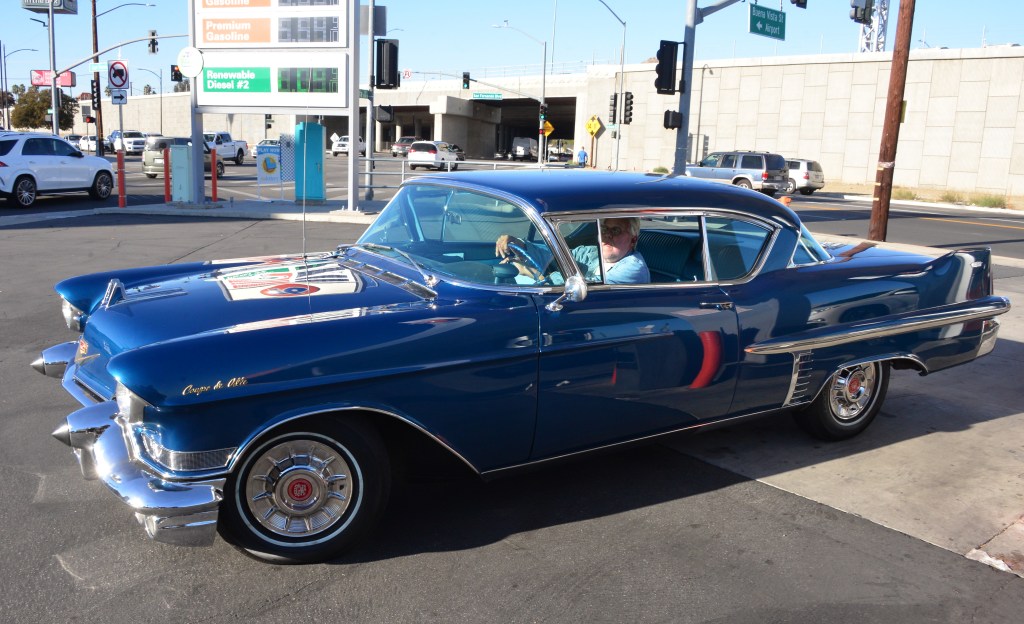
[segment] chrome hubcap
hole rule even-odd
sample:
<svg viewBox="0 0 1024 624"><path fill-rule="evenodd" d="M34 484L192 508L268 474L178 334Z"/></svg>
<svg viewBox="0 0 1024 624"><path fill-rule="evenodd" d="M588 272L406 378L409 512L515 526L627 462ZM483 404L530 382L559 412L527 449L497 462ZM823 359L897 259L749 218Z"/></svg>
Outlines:
<svg viewBox="0 0 1024 624"><path fill-rule="evenodd" d="M846 422L854 420L861 416L870 405L875 395L875 386L877 382L877 365L872 363L841 369L834 377L830 390L830 404L832 412L838 420Z"/></svg>
<svg viewBox="0 0 1024 624"><path fill-rule="evenodd" d="M15 191L17 195L19 203L26 205L30 204L34 201L36 190L34 185L31 181L25 180L17 185L17 187Z"/></svg>
<svg viewBox="0 0 1024 624"><path fill-rule="evenodd" d="M309 537L329 530L343 517L351 502L351 466L335 449L314 440L294 440L278 444L268 449L255 460L246 484L245 498L248 509L259 524L268 531L287 537Z"/></svg>

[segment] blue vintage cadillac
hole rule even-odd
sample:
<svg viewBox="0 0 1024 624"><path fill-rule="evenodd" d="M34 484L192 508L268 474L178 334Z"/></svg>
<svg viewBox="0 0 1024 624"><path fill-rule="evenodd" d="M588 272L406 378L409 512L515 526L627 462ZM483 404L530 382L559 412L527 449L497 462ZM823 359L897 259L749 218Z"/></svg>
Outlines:
<svg viewBox="0 0 1024 624"><path fill-rule="evenodd" d="M759 193L690 179L623 173L539 170L527 172L470 172L417 178L407 182L358 242L324 253L166 265L79 276L57 284L67 325L81 337L46 350L32 366L56 378L84 407L72 413L53 435L73 449L86 479L100 479L132 509L151 537L165 542L203 545L220 534L259 557L283 562L333 558L368 534L386 507L395 467L424 448L439 448L484 477L670 433L789 410L810 434L835 441L861 433L880 411L892 368L911 368L926 374L973 360L991 351L1007 300L995 295L988 249L961 250L935 259L862 245L824 249L789 209ZM627 261L637 268L627 281L612 278ZM607 253L616 244L633 259Z"/></svg>

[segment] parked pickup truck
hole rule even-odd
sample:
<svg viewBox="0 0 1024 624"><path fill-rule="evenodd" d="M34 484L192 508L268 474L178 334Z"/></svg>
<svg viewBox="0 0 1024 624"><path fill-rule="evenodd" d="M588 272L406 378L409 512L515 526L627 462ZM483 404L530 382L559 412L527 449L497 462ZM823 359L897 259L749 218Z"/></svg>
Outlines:
<svg viewBox="0 0 1024 624"><path fill-rule="evenodd" d="M245 155L249 150L245 140L233 140L229 132L208 132L204 134L205 140L211 149L216 149L219 157L225 160L233 160L236 165L242 165L244 161Z"/></svg>

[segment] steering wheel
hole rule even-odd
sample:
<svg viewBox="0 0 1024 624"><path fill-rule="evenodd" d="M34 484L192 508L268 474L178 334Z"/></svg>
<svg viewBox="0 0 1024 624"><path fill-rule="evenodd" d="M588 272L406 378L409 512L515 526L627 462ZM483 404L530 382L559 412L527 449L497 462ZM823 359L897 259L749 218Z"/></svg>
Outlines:
<svg viewBox="0 0 1024 624"><path fill-rule="evenodd" d="M510 241L507 246L512 256L512 262L516 262L522 264L530 272L536 286L548 280L536 259L530 256L525 247L515 242Z"/></svg>

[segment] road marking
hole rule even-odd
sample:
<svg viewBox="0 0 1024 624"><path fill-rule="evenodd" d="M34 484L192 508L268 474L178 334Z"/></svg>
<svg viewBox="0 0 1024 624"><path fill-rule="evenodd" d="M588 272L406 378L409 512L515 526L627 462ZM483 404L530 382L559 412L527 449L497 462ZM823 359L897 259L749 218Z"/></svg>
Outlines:
<svg viewBox="0 0 1024 624"><path fill-rule="evenodd" d="M983 223L979 222L953 219L925 217L920 217L921 220L926 220L950 223L956 223L989 227L1024 230L1024 226L1002 225L1003 224Z"/></svg>

